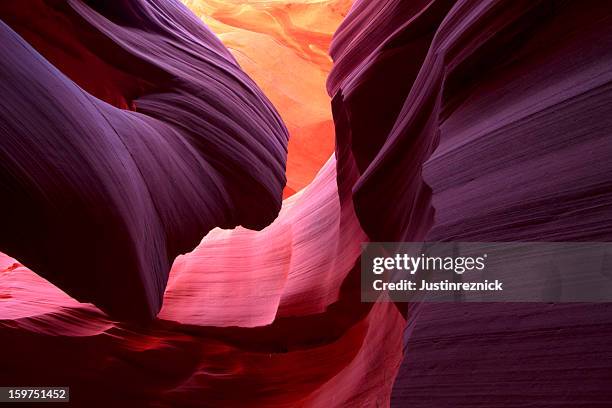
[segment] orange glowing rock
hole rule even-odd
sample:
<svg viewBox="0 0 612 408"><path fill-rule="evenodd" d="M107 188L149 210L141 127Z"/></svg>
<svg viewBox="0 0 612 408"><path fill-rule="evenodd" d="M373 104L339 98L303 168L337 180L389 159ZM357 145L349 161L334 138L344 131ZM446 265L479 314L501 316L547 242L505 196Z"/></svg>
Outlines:
<svg viewBox="0 0 612 408"><path fill-rule="evenodd" d="M185 4L215 32L234 55L243 69L250 75L278 110L289 130L290 136L287 175L288 180L284 195L289 196L307 185L327 160L334 149L334 129L331 113L329 97L326 92L325 82L332 65L328 50L332 35L350 8L352 0L275 0L267 2L238 0L221 1L217 0L182 0Z"/></svg>

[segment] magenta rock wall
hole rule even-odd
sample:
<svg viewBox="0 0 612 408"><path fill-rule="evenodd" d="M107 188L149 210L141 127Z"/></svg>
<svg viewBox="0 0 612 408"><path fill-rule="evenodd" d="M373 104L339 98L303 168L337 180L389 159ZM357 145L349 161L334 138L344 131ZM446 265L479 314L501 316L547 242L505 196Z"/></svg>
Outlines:
<svg viewBox="0 0 612 408"><path fill-rule="evenodd" d="M609 241L612 237L612 7L608 2L475 0L455 1L357 0L335 34L329 53L335 63L327 81L335 127L335 152L308 186L283 200L288 133L277 111L213 33L178 1L145 0L112 2L35 0L0 3L0 305L0 385L70 386L73 406L190 407L612 407L612 307L608 304L491 303L487 304L405 304L360 302L360 244L370 241Z"/></svg>

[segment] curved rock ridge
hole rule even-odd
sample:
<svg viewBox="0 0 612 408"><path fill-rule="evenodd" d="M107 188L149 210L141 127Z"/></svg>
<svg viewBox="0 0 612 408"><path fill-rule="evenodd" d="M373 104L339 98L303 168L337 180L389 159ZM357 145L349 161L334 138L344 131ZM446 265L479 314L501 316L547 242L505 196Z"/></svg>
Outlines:
<svg viewBox="0 0 612 408"><path fill-rule="evenodd" d="M71 402L77 406L121 405L128 399L136 406L204 406L315 407L388 405L395 371L400 366L403 317L394 304L360 304L358 259L361 242L367 239L354 214L350 189L355 180L349 176L356 173L350 163L336 163L332 157L310 185L285 201L278 218L260 233L241 228L212 231L193 252L179 257L173 266L159 317L146 325L116 321L91 304L79 303L10 257L0 257L0 297L0 329L3 338L15 346L0 351L4 366L0 381L43 383L59 381L72 386ZM149 82L138 83L139 75L130 76L130 92L125 99L114 84L122 84L123 77L103 64L100 71L108 82L102 88L97 81L85 87L88 78L79 78L81 86L113 105L139 112L145 107L132 94L151 90ZM93 391L94 384L111 391L102 395ZM342 174L346 183L338 187L336 173ZM13 358L29 349L26 360ZM76 81L79 73L73 71L71 78Z"/></svg>
<svg viewBox="0 0 612 408"><path fill-rule="evenodd" d="M430 225L434 227L429 239L467 239L466 221L471 217L483 228L475 238L492 240L533 239L557 239L553 230L566 230L575 220L568 211L572 208L585 216L580 224L574 224L575 236L565 234L566 239L610 239L609 196L601 191L601 183L608 181L604 157L610 154L607 132L610 126L608 96L610 49L609 8L602 4L584 7L553 2L449 1L357 1L335 36L331 50L336 63L328 81L328 90L334 98L335 121L351 124L336 136L347 145L346 152L359 168L360 178L354 188L355 208L364 231L374 240L410 240L425 236ZM588 157L598 166L587 166L577 157ZM508 219L508 212L518 216L515 222ZM497 184L498 176L511 183ZM432 216L436 208L435 226Z"/></svg>
<svg viewBox="0 0 612 408"><path fill-rule="evenodd" d="M11 347L0 347L0 384L70 384L72 404L86 407L116 405L171 407L510 407L523 406L596 407L612 399L610 391L612 317L609 304L419 304L363 303L360 297L360 244L369 240L556 240L610 240L610 125L611 7L604 2L586 6L581 2L480 0L441 1L357 0L337 32L330 52L336 62L328 80L336 134L336 152L306 187L283 202L277 218L260 232L232 226L229 217L261 216L258 196L246 191L241 211L218 209L221 201L206 201L209 208L226 215L192 252L175 258L159 316L148 324L120 321L91 304L80 303L15 260L0 254L0 337ZM177 107L190 111L156 84L183 86L182 69L170 70L176 61L159 58L171 44L196 59L209 53L222 60L234 61L214 38L205 50L191 36L212 36L195 18L172 2L144 1L42 3L68 18L65 27L84 18L104 36L86 31L57 51L50 36L35 36L14 21L10 24L55 66L67 75L46 93L50 99L73 81L98 100L82 92L72 107L95 105L112 126L129 121L166 129L164 155L152 155L148 138L123 140L121 146L137 146L145 165L124 160L127 169L103 169L112 174L137 166L166 181L164 158L189 133L187 149L172 153L169 165L180 167L193 156L205 158L208 147L193 142L199 115L208 115L208 107L164 121ZM160 219L189 219L201 202L170 194L182 179L173 177ZM239 164L214 151L209 174L232 173ZM78 50L99 79L90 79L70 57ZM151 43L124 66L125 53L151 34ZM81 136L89 142L98 132L83 113ZM244 168L253 178L276 175L270 166ZM219 68L189 71L197 80L215 78ZM231 203L236 191L221 181L219 196ZM65 129L53 116L40 122L53 129ZM91 259L71 258L70 269L89 264ZM39 55L9 31L20 49ZM16 105L1 97L2 109L14 110ZM191 187L198 193L214 187L197 184ZM34 102L20 102L22 109L33 109ZM257 112L268 104L251 101ZM114 183L107 190L122 197ZM166 28L177 36L163 37ZM173 230L180 239L189 233ZM54 146L44 152L63 152Z"/></svg>
<svg viewBox="0 0 612 408"><path fill-rule="evenodd" d="M117 319L150 319L159 312L170 266L176 256L192 249L211 228L243 226L261 230L277 216L285 183L287 131L275 109L216 37L178 1L88 2L36 1L26 3L4 2L0 6L0 66L0 184L2 228L0 247L77 299L94 303Z"/></svg>
<svg viewBox="0 0 612 408"><path fill-rule="evenodd" d="M373 240L486 241L612 241L612 144L609 137L612 123L612 8L609 4L550 1L379 1L357 1L334 37L331 52L336 64L328 80L328 91L332 94L339 160L352 161L358 173L353 192L355 212L365 233ZM394 386L391 407L433 407L595 406L612 399L608 377L612 367L609 361L612 320L609 304L423 304L416 306L409 314L404 339L405 356Z"/></svg>
<svg viewBox="0 0 612 408"><path fill-rule="evenodd" d="M114 322L92 305L77 302L12 259L0 255L0 288L7 288L0 296L0 333L13 347L0 349L0 353L5 369L0 372L0 381L47 383L60 380L71 385L71 402L77 406L105 406L124 403L127 397L135 406L190 407L271 407L388 406L396 370L401 362L401 343L405 319L393 303L361 303L358 256L361 242L366 239L353 212L350 193L336 188L336 161L331 159L307 188L286 201L277 221L259 233L242 229L212 231L196 250L177 259L172 270L160 317L146 326ZM94 392L94 387L113 391L102 394Z"/></svg>
<svg viewBox="0 0 612 408"><path fill-rule="evenodd" d="M325 88L325 82L332 65L328 50L334 32L350 8L352 0L285 0L281 1L207 0L181 0L220 38L237 60L242 68L259 86L277 109L286 125L291 136L288 145L286 198L309 184L334 151L334 126L329 105L330 99Z"/></svg>
<svg viewBox="0 0 612 408"><path fill-rule="evenodd" d="M353 190L355 207L360 223L370 238L376 241L422 241L432 223L431 190L422 180L421 165L431 154L436 144L438 128L437 116L442 65L429 63L436 50L430 47L439 26L452 6L453 1L357 1L335 35L330 51L335 63L327 83L328 91L333 98L332 105L336 127L337 150L335 154L347 156L342 160L353 161L359 176Z"/></svg>

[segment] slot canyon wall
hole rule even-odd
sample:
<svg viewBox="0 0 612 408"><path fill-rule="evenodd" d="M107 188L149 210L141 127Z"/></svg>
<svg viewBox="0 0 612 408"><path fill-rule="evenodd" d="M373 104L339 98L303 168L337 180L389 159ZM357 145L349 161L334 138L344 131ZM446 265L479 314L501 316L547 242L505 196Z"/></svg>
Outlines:
<svg viewBox="0 0 612 408"><path fill-rule="evenodd" d="M204 0L66 1L0 2L0 220L0 351L0 384L71 386L71 402L77 406L234 407L510 407L523 406L596 407L612 400L612 307L607 304L404 304L360 302L359 257L363 241L609 241L612 236L612 142L612 7L604 2L472 0L342 0L257 2Z"/></svg>

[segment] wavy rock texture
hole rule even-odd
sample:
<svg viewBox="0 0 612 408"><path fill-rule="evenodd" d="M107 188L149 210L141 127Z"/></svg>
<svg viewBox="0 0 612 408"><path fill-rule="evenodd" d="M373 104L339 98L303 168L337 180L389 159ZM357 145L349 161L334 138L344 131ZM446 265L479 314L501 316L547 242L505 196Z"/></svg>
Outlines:
<svg viewBox="0 0 612 408"><path fill-rule="evenodd" d="M575 304L422 304L360 303L359 244L368 240L610 240L610 125L611 8L603 2L587 7L579 2L357 0L335 35L330 52L335 62L328 80L336 135L336 153L305 188L284 201L277 219L261 231L213 229L194 251L175 259L158 318L146 324L119 322L90 304L79 303L10 257L0 255L0 332L2 336L0 384L71 384L71 400L78 406L175 406L338 407L417 406L429 407L604 406L612 399L610 392L612 316L609 305ZM121 106L121 115L159 119L139 103L165 76L145 75L155 44L137 55L146 62L139 73L97 67L99 81L67 75L89 93L116 106L95 103L112 112ZM220 13L211 17L231 33L243 12L257 20L246 32L261 30L284 44L301 44L287 27L297 24L291 9L273 1L267 9L257 2L243 6L210 1L201 3ZM189 41L204 28L182 8L164 9L169 3L145 2L161 12L158 23L181 16L194 24L162 44ZM107 25L147 31L140 13L130 13L132 3L120 2L106 10ZM110 59L107 43L82 35L74 38L75 47L89 38L90 66ZM195 124L182 118L167 125L169 133ZM84 4L73 2L70 8L93 21ZM184 201L163 203L189 217ZM210 46L214 55L232 60L220 45ZM276 118L268 104L253 103L255 108ZM227 120L252 120L234 117L236 105L228 104ZM8 34L28 52L36 55L15 33ZM250 217L258 216L252 203L243 209ZM161 159L143 154L157 170ZM127 85L139 97L123 97ZM273 178L274 165L260 175ZM223 39L250 38L241 32ZM60 67L66 74L77 62ZM3 109L15 106L2 97ZM173 104L155 114L173 112ZM280 95L286 83L278 81Z"/></svg>
<svg viewBox="0 0 612 408"><path fill-rule="evenodd" d="M245 228L212 231L192 253L179 257L172 268L159 319L145 325L122 323L110 318L94 306L77 302L11 258L2 257L0 327L3 337L10 346L0 351L5 369L0 374L0 382L55 383L59 381L72 385L71 402L79 406L105 406L129 403L135 406L259 406L263 407L388 405L395 370L399 367L403 318L395 306L390 304L371 305L359 303L359 271L357 263L361 242L367 239L354 216L349 182L338 188L336 172L354 174L352 167L339 164L332 157L322 168L312 183L286 201L276 221L259 233ZM138 99L135 104L125 103L123 107L142 109ZM101 395L93 390L100 387L110 391ZM102 89L112 89L114 79ZM22 352L28 358L15 360Z"/></svg>
<svg viewBox="0 0 612 408"><path fill-rule="evenodd" d="M333 95L338 143L347 145L338 154L355 163L360 175L353 190L355 210L366 233L376 240L485 241L607 241L612 239L611 143L612 111L612 7L604 3L473 1L446 2L358 1L336 35L331 51L336 62L327 85ZM612 400L609 338L612 334L612 310L608 304L486 304L421 304L409 314L404 340L405 357L394 387L392 406L430 407L601 406Z"/></svg>
<svg viewBox="0 0 612 408"><path fill-rule="evenodd" d="M334 127L329 106L329 97L325 90L325 82L332 65L328 50L332 35L348 11L353 0L282 0L278 1L238 0L183 0L220 38L236 58L240 65L261 88L279 111L291 135L288 148L286 197L307 186L334 151Z"/></svg>
<svg viewBox="0 0 612 408"><path fill-rule="evenodd" d="M159 318L149 325L139 326L111 321L94 306L78 303L12 259L0 256L0 287L4 288L0 313L0 330L9 347L0 348L4 369L0 374L0 382L72 384L71 401L80 406L105 406L129 401L136 406L278 407L305 406L319 407L388 405L395 371L399 367L404 319L394 304L360 304L358 258L360 244L365 238L355 218L349 194L337 194L335 160L330 160L309 187L286 201L278 219L261 233L240 229L229 231L216 230L193 252L178 259L173 268ZM101 387L110 392L102 394L94 391ZM320 224L310 219L327 220Z"/></svg>
<svg viewBox="0 0 612 408"><path fill-rule="evenodd" d="M241 225L259 230L271 222L280 209L285 167L287 132L277 112L214 35L180 4L162 1L86 5L82 2L34 1L25 6L9 1L0 6L0 14L8 25L1 23L1 83L0 191L3 232L0 247L81 301L92 301L115 317L140 319L153 318L159 310L170 266L176 255L192 249L211 228Z"/></svg>

